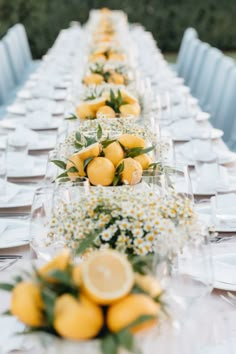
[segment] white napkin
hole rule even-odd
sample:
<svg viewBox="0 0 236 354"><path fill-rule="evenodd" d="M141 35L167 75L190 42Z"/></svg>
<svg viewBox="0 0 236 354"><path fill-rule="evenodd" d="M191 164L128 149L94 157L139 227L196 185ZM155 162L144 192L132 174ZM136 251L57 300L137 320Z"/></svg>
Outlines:
<svg viewBox="0 0 236 354"><path fill-rule="evenodd" d="M36 144L39 139L39 135L35 132L28 128L23 126L17 126L17 127L14 132L15 138L16 136L18 140L21 139L28 142L28 144Z"/></svg>
<svg viewBox="0 0 236 354"><path fill-rule="evenodd" d="M223 166L218 166L217 162L212 164L204 164L198 171L198 176L196 181L196 190L195 192L203 193L208 192L214 192L217 190L227 190L229 187L229 177L227 169Z"/></svg>
<svg viewBox="0 0 236 354"><path fill-rule="evenodd" d="M52 114L46 111L42 110L37 110L27 115L27 120L26 125L30 128L34 129L38 129L48 127L51 125L52 119Z"/></svg>
<svg viewBox="0 0 236 354"><path fill-rule="evenodd" d="M24 175L28 170L29 172L34 168L35 164L35 161L33 157L28 155L24 155L20 153L14 152L10 152L12 153L8 153L7 164L7 172L9 176L13 173L17 173L21 174L23 172Z"/></svg>
<svg viewBox="0 0 236 354"><path fill-rule="evenodd" d="M55 101L45 98L40 98L38 99L33 99L26 102L26 106L28 110L33 111L37 111L37 110L41 111L45 111L53 114L56 109L56 105L57 105Z"/></svg>
<svg viewBox="0 0 236 354"><path fill-rule="evenodd" d="M211 197L212 214L213 220L216 224L221 225L225 225L230 227L236 227L236 194L234 193L230 193L228 194L219 194L215 197Z"/></svg>
<svg viewBox="0 0 236 354"><path fill-rule="evenodd" d="M184 140L189 139L196 128L196 123L194 119L190 118L189 119L181 120L178 121L172 124L171 128L171 132L173 135L175 139Z"/></svg>
<svg viewBox="0 0 236 354"><path fill-rule="evenodd" d="M0 196L0 203L4 203L4 204L8 202L16 196L20 191L20 186L12 183L6 182L7 183L0 181L0 191L2 187L5 189L5 193L1 193Z"/></svg>

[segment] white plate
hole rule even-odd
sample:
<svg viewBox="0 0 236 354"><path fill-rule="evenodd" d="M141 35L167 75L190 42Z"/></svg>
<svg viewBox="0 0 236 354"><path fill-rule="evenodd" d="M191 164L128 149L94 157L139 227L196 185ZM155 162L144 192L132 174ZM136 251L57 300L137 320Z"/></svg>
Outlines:
<svg viewBox="0 0 236 354"><path fill-rule="evenodd" d="M24 104L22 103L15 103L7 107L7 112L10 114L16 115L25 116L27 112L26 113L26 108ZM55 102L54 108L53 106L52 112L49 112L53 115L62 115L64 112L64 105L61 103L60 103L53 101L54 104Z"/></svg>
<svg viewBox="0 0 236 354"><path fill-rule="evenodd" d="M66 99L67 95L67 90L61 89L58 89L54 90L52 97L44 95L46 96L46 97L57 101L64 100ZM17 95L18 98L23 99L29 99L33 98L30 90L24 89L22 89ZM40 95L39 96L40 98Z"/></svg>
<svg viewBox="0 0 236 354"><path fill-rule="evenodd" d="M50 124L39 126L40 125L34 126L32 126L28 120L22 118L22 119L7 118L0 121L0 126L6 129L12 129L14 130L17 126L20 123L31 129L36 131L39 130L54 130L58 129L61 123L61 119L55 118L53 118L52 122L48 123Z"/></svg>
<svg viewBox="0 0 236 354"><path fill-rule="evenodd" d="M39 134L35 142L31 141L29 144L29 150L33 151L50 150L54 148L56 144L56 137L55 135ZM8 139L4 136L5 137L0 137L0 149L5 149L6 147L6 139Z"/></svg>
<svg viewBox="0 0 236 354"><path fill-rule="evenodd" d="M211 207L208 203L208 205L198 205L197 204L196 209L199 214L201 220L210 226L214 226L216 232L225 232L229 233L236 232L236 225L234 226L227 226L227 224L223 225L214 225L211 215Z"/></svg>
<svg viewBox="0 0 236 354"><path fill-rule="evenodd" d="M231 291L235 291L236 289L236 253L230 253L226 252L228 253L217 254L213 256L213 261L214 277L215 281L214 283L214 287L219 289Z"/></svg>
<svg viewBox="0 0 236 354"><path fill-rule="evenodd" d="M211 138L212 140L221 138L223 135L225 133L221 130L220 129L212 128L211 133ZM192 138L190 137L192 136L183 134L182 136L176 136L172 135L172 137L173 141L178 142L188 141ZM199 137L201 137L200 135Z"/></svg>
<svg viewBox="0 0 236 354"><path fill-rule="evenodd" d="M44 176L46 171L47 159L39 157L40 156L27 156L27 158L22 167L22 165L14 166L12 163L8 168L8 177L11 178L20 178L39 177ZM13 168L10 167L13 166Z"/></svg>
<svg viewBox="0 0 236 354"><path fill-rule="evenodd" d="M33 197L35 192L36 186L18 185L11 183L7 182L7 188L11 188L11 191L8 193L11 193L12 197L8 200L4 201L0 200L0 209L24 207L30 206L32 205ZM15 192L14 188L15 189L17 190Z"/></svg>
<svg viewBox="0 0 236 354"><path fill-rule="evenodd" d="M29 221L14 219L0 218L0 225L3 224L7 224L7 228L0 235L0 249L2 249L24 245L29 243Z"/></svg>

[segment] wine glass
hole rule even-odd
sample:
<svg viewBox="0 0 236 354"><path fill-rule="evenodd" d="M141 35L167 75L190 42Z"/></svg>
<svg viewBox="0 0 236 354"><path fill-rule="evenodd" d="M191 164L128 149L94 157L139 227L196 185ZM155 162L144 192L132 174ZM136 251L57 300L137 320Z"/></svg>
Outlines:
<svg viewBox="0 0 236 354"><path fill-rule="evenodd" d="M84 196L89 193L90 188L90 184L88 178L86 177L76 177L75 176L73 180L67 177L63 177L58 179L57 178L56 182L53 200L53 208L57 208L62 202L65 203L69 203L79 201L82 196Z"/></svg>

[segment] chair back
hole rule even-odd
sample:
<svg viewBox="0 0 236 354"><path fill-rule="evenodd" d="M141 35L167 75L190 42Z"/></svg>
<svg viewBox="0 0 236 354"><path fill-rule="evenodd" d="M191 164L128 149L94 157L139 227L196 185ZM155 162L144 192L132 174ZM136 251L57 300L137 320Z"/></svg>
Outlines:
<svg viewBox="0 0 236 354"><path fill-rule="evenodd" d="M191 73L193 65L198 49L201 42L198 38L194 38L189 41L188 42L188 49L186 53L185 60L185 64L183 68L182 67L182 72L181 76L184 78L185 82L188 82L191 75Z"/></svg>
<svg viewBox="0 0 236 354"><path fill-rule="evenodd" d="M1 106L6 104L8 99L11 95L14 90L15 86L15 83L13 74L6 49L3 43L0 40L0 64L1 62L0 69L0 102Z"/></svg>
<svg viewBox="0 0 236 354"><path fill-rule="evenodd" d="M207 58L207 55L210 49L210 45L208 43L202 42L200 41L193 63L192 67L191 74L187 83L190 88L192 93L194 94L194 91L196 87L199 80L199 76L202 70L203 65Z"/></svg>
<svg viewBox="0 0 236 354"><path fill-rule="evenodd" d="M15 33L16 38L17 37L20 47L20 48L23 58L25 65L29 65L30 64L32 60L32 56L28 40L25 28L23 24L19 23L18 23L11 28L10 31Z"/></svg>
<svg viewBox="0 0 236 354"><path fill-rule="evenodd" d="M195 29L190 27L185 30L181 43L179 51L177 58L176 67L177 67L177 71L180 76L182 76L182 72L183 68L185 65L185 61L189 45L189 40L190 42L193 38L197 38L198 36L198 35Z"/></svg>

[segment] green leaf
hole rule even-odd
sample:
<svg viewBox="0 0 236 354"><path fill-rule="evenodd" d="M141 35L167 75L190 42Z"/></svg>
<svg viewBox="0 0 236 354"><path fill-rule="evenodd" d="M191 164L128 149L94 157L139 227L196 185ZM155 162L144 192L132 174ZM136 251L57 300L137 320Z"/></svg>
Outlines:
<svg viewBox="0 0 236 354"><path fill-rule="evenodd" d="M109 78L111 75L112 74L108 71L107 71L103 73L104 81L107 82L108 82Z"/></svg>
<svg viewBox="0 0 236 354"><path fill-rule="evenodd" d="M75 134L75 137L78 142L81 142L81 134L78 130Z"/></svg>
<svg viewBox="0 0 236 354"><path fill-rule="evenodd" d="M117 343L114 335L108 335L103 338L102 337L101 344L101 350L103 354L118 354L118 343Z"/></svg>
<svg viewBox="0 0 236 354"><path fill-rule="evenodd" d="M90 157L84 160L84 169L85 171L88 165L94 158L93 156L91 157Z"/></svg>
<svg viewBox="0 0 236 354"><path fill-rule="evenodd" d="M53 163L60 168L65 170L66 168L66 163L60 160L51 160L52 164Z"/></svg>
<svg viewBox="0 0 236 354"><path fill-rule="evenodd" d="M22 276L18 275L14 277L13 278L15 282L15 283L19 283L23 281L24 280Z"/></svg>
<svg viewBox="0 0 236 354"><path fill-rule="evenodd" d="M84 136L86 142L85 146L87 147L97 142L96 138L92 138L90 137Z"/></svg>
<svg viewBox="0 0 236 354"><path fill-rule="evenodd" d="M74 145L78 150L82 150L80 149L83 148L84 145L83 144L78 142L77 140L76 142L75 140Z"/></svg>
<svg viewBox="0 0 236 354"><path fill-rule="evenodd" d="M133 350L134 342L134 338L131 332L127 330L122 330L116 334L116 338L118 339L119 346L120 346L126 349L131 352Z"/></svg>
<svg viewBox="0 0 236 354"><path fill-rule="evenodd" d="M75 114L71 114L71 116L65 118L65 120L73 120L78 119L76 115Z"/></svg>
<svg viewBox="0 0 236 354"><path fill-rule="evenodd" d="M78 172L78 169L74 166L72 166L65 172L69 173L73 173Z"/></svg>
<svg viewBox="0 0 236 354"><path fill-rule="evenodd" d="M68 177L67 171L66 171L62 173L55 178L57 179L65 177Z"/></svg>
<svg viewBox="0 0 236 354"><path fill-rule="evenodd" d="M7 310L2 313L0 314L3 316L12 316L12 314L10 310Z"/></svg>
<svg viewBox="0 0 236 354"><path fill-rule="evenodd" d="M127 151L127 153L126 157L131 157L133 158L142 154L148 153L149 152L155 149L155 146L150 146L152 147L146 148L138 147L132 148Z"/></svg>
<svg viewBox="0 0 236 354"><path fill-rule="evenodd" d="M115 176L112 183L113 186L116 186L121 184L121 176L119 175L115 175Z"/></svg>
<svg viewBox="0 0 236 354"><path fill-rule="evenodd" d="M14 284L6 283L0 283L0 289L6 291L11 291L13 290L15 285Z"/></svg>
<svg viewBox="0 0 236 354"><path fill-rule="evenodd" d="M93 243L97 236L98 236L98 232L90 232L89 234L85 235L85 238L81 240L78 247L76 251L79 254L83 254L88 248L93 247Z"/></svg>
<svg viewBox="0 0 236 354"><path fill-rule="evenodd" d="M142 324L146 322L157 318L157 315L142 315L139 317L134 321L123 329L124 330L128 330L132 329L132 328Z"/></svg>
<svg viewBox="0 0 236 354"><path fill-rule="evenodd" d="M61 283L65 285L67 285L71 286L71 278L68 272L63 271L56 269L48 273L48 277L49 276Z"/></svg>
<svg viewBox="0 0 236 354"><path fill-rule="evenodd" d="M102 136L102 128L100 124L98 124L97 135L97 139L100 140Z"/></svg>
<svg viewBox="0 0 236 354"><path fill-rule="evenodd" d="M116 174L118 175L122 173L124 169L124 162L120 163L116 169Z"/></svg>
<svg viewBox="0 0 236 354"><path fill-rule="evenodd" d="M55 293L48 289L45 288L41 290L41 294L45 308L45 314L47 318L49 325L52 325L54 321L54 307L56 300L57 297Z"/></svg>
<svg viewBox="0 0 236 354"><path fill-rule="evenodd" d="M101 142L101 143L103 147L104 148L105 148L111 144L112 143L116 141L115 139L108 139Z"/></svg>

